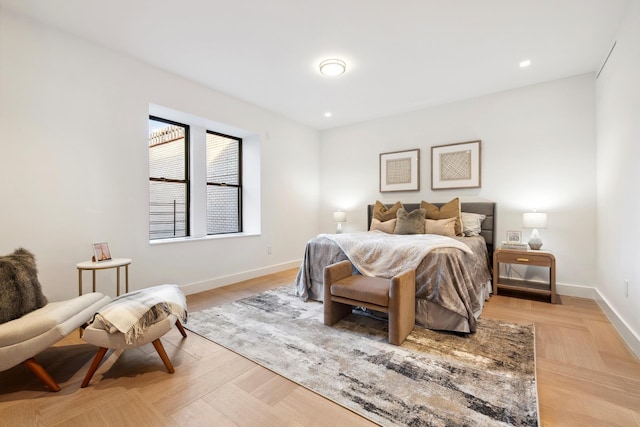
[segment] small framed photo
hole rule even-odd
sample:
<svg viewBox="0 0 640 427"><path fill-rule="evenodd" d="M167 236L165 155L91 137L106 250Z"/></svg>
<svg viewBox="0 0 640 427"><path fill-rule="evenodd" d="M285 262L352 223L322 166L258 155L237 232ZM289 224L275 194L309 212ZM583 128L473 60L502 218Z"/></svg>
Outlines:
<svg viewBox="0 0 640 427"><path fill-rule="evenodd" d="M521 231L512 230L508 230L507 233L507 240L506 238L507 243L521 243L522 236Z"/></svg>
<svg viewBox="0 0 640 427"><path fill-rule="evenodd" d="M419 191L420 172L419 171L420 166L419 159L420 149L413 149L404 151L385 153L380 153L380 183L379 192L406 191Z"/></svg>
<svg viewBox="0 0 640 427"><path fill-rule="evenodd" d="M112 260L108 244L107 242L100 242L98 243L93 243L94 260L97 262Z"/></svg>

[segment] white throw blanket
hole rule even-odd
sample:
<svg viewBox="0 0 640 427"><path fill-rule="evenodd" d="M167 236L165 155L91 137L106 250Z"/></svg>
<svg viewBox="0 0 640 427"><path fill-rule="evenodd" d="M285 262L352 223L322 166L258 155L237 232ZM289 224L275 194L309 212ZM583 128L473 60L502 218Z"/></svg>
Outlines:
<svg viewBox="0 0 640 427"><path fill-rule="evenodd" d="M429 252L438 248L457 248L468 254L473 254L466 244L450 237L428 234L406 235L393 235L378 231L356 233L334 234L322 234L318 236L330 239L336 243L360 272L364 275L377 277L390 278L408 269L415 270Z"/></svg>
<svg viewBox="0 0 640 427"><path fill-rule="evenodd" d="M128 293L114 299L108 304L101 308L95 317L102 322L110 333L120 332L125 334L125 340L127 344L131 344L153 324L167 317L171 314L174 314L185 323L187 317L186 302L185 296L177 285L160 285Z"/></svg>

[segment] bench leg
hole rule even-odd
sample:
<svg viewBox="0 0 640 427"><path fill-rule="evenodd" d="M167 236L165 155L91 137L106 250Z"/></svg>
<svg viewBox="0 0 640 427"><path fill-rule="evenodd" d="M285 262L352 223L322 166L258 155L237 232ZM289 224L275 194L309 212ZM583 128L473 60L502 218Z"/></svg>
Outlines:
<svg viewBox="0 0 640 427"><path fill-rule="evenodd" d="M100 347L81 385L81 389L87 387L90 381L97 370L108 349L103 347Z"/></svg>
<svg viewBox="0 0 640 427"><path fill-rule="evenodd" d="M352 306L332 301L332 297L330 288L332 284L351 276L352 274L352 265L350 261L344 260L325 267L323 271L323 288L324 320L324 324L329 326L333 325L352 312Z"/></svg>
<svg viewBox="0 0 640 427"><path fill-rule="evenodd" d="M400 345L413 330L415 323L415 272L412 270L407 270L391 279L391 283L389 297L389 343L396 345Z"/></svg>
<svg viewBox="0 0 640 427"><path fill-rule="evenodd" d="M176 326L180 332L182 336L186 338L187 336L186 332L184 328L179 319L177 320L176 321Z"/></svg>
<svg viewBox="0 0 640 427"><path fill-rule="evenodd" d="M56 392L60 391L60 387L40 364L36 362L34 358L31 358L23 362L23 363L35 376L53 391Z"/></svg>
<svg viewBox="0 0 640 427"><path fill-rule="evenodd" d="M352 313L353 306L328 300L328 302L325 298L324 305L324 324L329 326L333 325L343 318Z"/></svg>
<svg viewBox="0 0 640 427"><path fill-rule="evenodd" d="M175 372L175 371L169 358L167 355L165 350L159 338L152 342L152 343L160 356L167 370L171 374Z"/></svg>

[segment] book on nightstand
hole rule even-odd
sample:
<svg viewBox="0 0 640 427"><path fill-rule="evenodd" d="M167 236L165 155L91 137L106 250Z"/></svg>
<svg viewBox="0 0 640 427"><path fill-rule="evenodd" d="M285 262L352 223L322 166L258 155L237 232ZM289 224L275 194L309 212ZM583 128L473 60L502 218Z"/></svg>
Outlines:
<svg viewBox="0 0 640 427"><path fill-rule="evenodd" d="M501 249L522 250L526 251L527 249L528 251L528 244L526 243L512 243L502 241Z"/></svg>

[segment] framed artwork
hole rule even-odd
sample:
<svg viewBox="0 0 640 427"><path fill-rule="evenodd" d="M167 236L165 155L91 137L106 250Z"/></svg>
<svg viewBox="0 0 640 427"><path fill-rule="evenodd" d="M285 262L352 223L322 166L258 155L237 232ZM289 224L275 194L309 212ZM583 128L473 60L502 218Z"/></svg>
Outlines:
<svg viewBox="0 0 640 427"><path fill-rule="evenodd" d="M93 243L94 260L97 262L112 260L109 248L107 242L101 242L99 243Z"/></svg>
<svg viewBox="0 0 640 427"><path fill-rule="evenodd" d="M507 232L507 240L506 238L507 243L521 243L521 231L509 230Z"/></svg>
<svg viewBox="0 0 640 427"><path fill-rule="evenodd" d="M481 163L480 159L481 149L481 140L467 142L436 146L431 147L431 186L432 190L448 189L477 188L481 187Z"/></svg>
<svg viewBox="0 0 640 427"><path fill-rule="evenodd" d="M380 154L380 177L379 192L406 191L419 191L419 148L410 150L386 153Z"/></svg>

